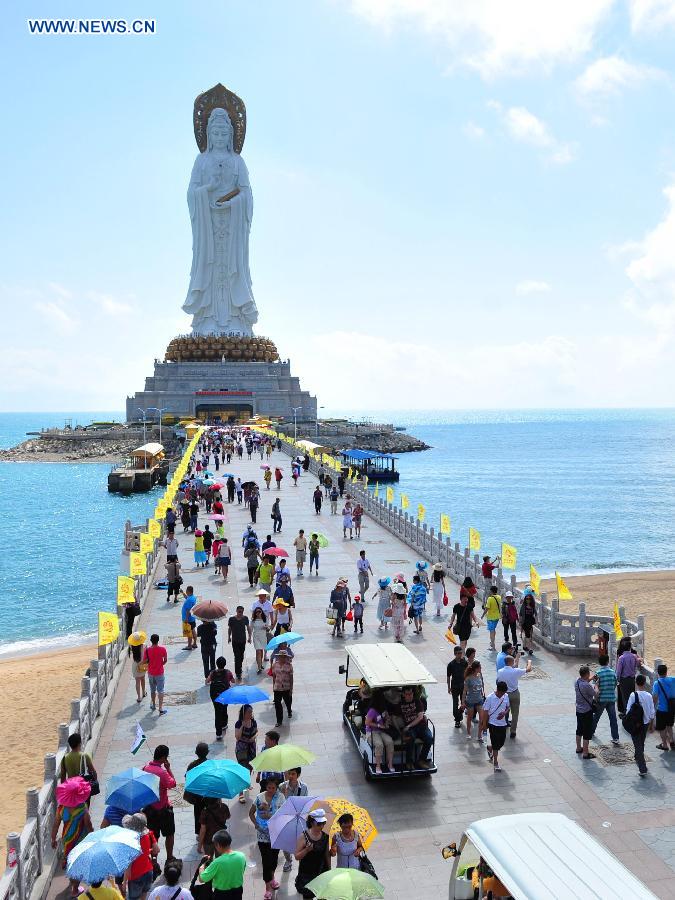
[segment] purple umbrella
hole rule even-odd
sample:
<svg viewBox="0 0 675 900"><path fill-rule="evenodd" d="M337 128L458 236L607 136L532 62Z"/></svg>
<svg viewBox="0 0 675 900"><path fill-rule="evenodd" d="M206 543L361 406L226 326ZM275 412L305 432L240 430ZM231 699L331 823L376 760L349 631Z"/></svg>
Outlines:
<svg viewBox="0 0 675 900"><path fill-rule="evenodd" d="M268 825L272 848L286 851L290 853L294 852L300 835L306 830L306 819L312 808L320 798L316 796L290 796L279 809L268 821Z"/></svg>

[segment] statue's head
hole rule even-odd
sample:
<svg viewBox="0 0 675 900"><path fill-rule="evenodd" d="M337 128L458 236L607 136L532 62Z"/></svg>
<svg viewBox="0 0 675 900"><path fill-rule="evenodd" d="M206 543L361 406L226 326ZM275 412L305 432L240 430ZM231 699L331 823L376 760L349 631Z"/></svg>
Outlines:
<svg viewBox="0 0 675 900"><path fill-rule="evenodd" d="M231 152L233 149L233 127L228 113L223 108L215 108L211 113L208 120L207 129L207 150L227 150Z"/></svg>

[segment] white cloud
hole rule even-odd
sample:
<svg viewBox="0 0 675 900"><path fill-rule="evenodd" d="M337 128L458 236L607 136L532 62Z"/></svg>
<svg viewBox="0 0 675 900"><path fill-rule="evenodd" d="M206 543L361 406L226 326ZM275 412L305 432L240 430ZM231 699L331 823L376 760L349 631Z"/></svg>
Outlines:
<svg viewBox="0 0 675 900"><path fill-rule="evenodd" d="M77 328L78 324L76 318L72 316L57 302L49 300L35 302L35 309L62 334L70 334Z"/></svg>
<svg viewBox="0 0 675 900"><path fill-rule="evenodd" d="M594 34L614 4L615 0L481 0L351 0L352 11L386 32L398 28L414 27L447 43L454 63L477 69L485 77L536 67L549 68L557 62L568 63L592 49Z"/></svg>
<svg viewBox="0 0 675 900"><path fill-rule="evenodd" d="M648 300L659 302L675 302L675 181L664 189L668 205L662 220L635 245L637 254L627 266L626 273L641 296Z"/></svg>
<svg viewBox="0 0 675 900"><path fill-rule="evenodd" d="M647 82L664 79L666 75L662 70L648 65L631 63L621 57L615 55L601 58L591 63L577 79L574 84L579 95L586 98L606 97L619 94L624 90L637 87Z"/></svg>
<svg viewBox="0 0 675 900"><path fill-rule="evenodd" d="M552 289L551 285L547 282L539 280L523 280L517 284L515 290L518 295L527 295L539 293L549 293Z"/></svg>
<svg viewBox="0 0 675 900"><path fill-rule="evenodd" d="M73 296L72 292L64 286L56 282L49 282L48 286L52 292L56 294L60 299L65 300L71 300Z"/></svg>
<svg viewBox="0 0 675 900"><path fill-rule="evenodd" d="M484 138L486 133L483 127L471 121L469 121L462 126L462 131L464 135L473 140L480 140Z"/></svg>
<svg viewBox="0 0 675 900"><path fill-rule="evenodd" d="M655 31L663 27L675 24L675 0L630 0L629 5L632 30L637 31Z"/></svg>
<svg viewBox="0 0 675 900"><path fill-rule="evenodd" d="M109 294L92 291L87 292L87 298L93 302L105 313L112 316L128 314L132 311L131 305L123 301L118 300L113 296Z"/></svg>
<svg viewBox="0 0 675 900"><path fill-rule="evenodd" d="M558 164L566 164L574 160L576 156L576 149L573 144L561 142L554 136L545 122L534 114L524 107L513 107L505 108L496 101L490 101L488 105L497 113L511 137L516 141L530 145L544 151L547 159Z"/></svg>

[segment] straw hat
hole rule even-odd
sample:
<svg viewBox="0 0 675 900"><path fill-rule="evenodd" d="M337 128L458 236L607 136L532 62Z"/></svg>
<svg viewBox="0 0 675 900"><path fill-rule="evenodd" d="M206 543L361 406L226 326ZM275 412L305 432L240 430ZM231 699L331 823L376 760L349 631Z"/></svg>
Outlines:
<svg viewBox="0 0 675 900"><path fill-rule="evenodd" d="M406 591L404 586L400 583L395 583L392 589L392 593L399 595L406 595Z"/></svg>
<svg viewBox="0 0 675 900"><path fill-rule="evenodd" d="M444 571L444 566L440 563L435 563L433 566L433 571Z"/></svg>
<svg viewBox="0 0 675 900"><path fill-rule="evenodd" d="M142 646L147 640L147 634L143 631L134 631L128 637L127 641L130 646Z"/></svg>
<svg viewBox="0 0 675 900"><path fill-rule="evenodd" d="M256 596L260 597L261 596L269 597L270 596L269 592L264 589L260 589L256 592Z"/></svg>

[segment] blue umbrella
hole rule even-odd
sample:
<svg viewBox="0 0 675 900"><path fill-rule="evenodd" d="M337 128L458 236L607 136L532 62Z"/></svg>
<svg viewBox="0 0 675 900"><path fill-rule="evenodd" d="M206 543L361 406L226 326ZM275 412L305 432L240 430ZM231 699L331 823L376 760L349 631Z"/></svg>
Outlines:
<svg viewBox="0 0 675 900"><path fill-rule="evenodd" d="M109 780L106 792L106 802L124 810L129 813L137 812L146 806L159 800L159 778L155 775L134 767L112 776Z"/></svg>
<svg viewBox="0 0 675 900"><path fill-rule="evenodd" d="M196 795L204 797L232 798L250 786L250 771L243 766L231 760L225 759L208 760L190 770L187 774L185 784L185 789Z"/></svg>
<svg viewBox="0 0 675 900"><path fill-rule="evenodd" d="M216 702L228 705L244 705L259 702L270 699L269 695L256 686L242 685L229 688L216 698Z"/></svg>
<svg viewBox="0 0 675 900"><path fill-rule="evenodd" d="M103 829L90 833L68 853L66 872L69 878L78 880L89 884L101 881L107 877L122 875L131 863L141 855L140 834L118 826L109 826Z"/></svg>
<svg viewBox="0 0 675 900"><path fill-rule="evenodd" d="M280 634L270 640L267 645L267 650L273 650L281 644L284 643L289 645L305 639L303 635L289 630L289 632Z"/></svg>

